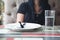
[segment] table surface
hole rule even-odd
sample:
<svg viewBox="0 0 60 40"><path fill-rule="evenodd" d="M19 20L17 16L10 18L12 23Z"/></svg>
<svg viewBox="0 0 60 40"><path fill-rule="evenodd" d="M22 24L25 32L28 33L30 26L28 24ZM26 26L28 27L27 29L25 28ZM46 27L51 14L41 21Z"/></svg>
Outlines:
<svg viewBox="0 0 60 40"><path fill-rule="evenodd" d="M55 29L57 30L45 30L41 31L39 28L38 31L30 32L18 32L10 31L7 33L2 33L1 31L0 36L1 37L60 37L60 30ZM0 29L2 28L3 30L4 26L2 25L1 24ZM60 28L60 26L53 26L56 28ZM42 26L43 28L45 27L43 26Z"/></svg>

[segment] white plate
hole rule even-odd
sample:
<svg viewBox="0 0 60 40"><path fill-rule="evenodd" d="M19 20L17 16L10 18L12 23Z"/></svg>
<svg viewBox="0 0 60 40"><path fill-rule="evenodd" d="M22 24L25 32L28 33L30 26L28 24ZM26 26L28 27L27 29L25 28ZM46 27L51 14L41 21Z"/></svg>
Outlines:
<svg viewBox="0 0 60 40"><path fill-rule="evenodd" d="M25 23L24 28L21 28L20 23L14 23L5 25L4 24L5 28L13 30L24 30L33 29L40 28L42 26L40 24L32 23ZM24 24L23 22L22 24Z"/></svg>

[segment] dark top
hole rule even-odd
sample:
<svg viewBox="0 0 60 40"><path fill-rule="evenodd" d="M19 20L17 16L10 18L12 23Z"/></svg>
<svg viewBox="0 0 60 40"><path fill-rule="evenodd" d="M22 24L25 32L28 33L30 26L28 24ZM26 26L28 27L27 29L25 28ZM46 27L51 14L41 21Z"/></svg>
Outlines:
<svg viewBox="0 0 60 40"><path fill-rule="evenodd" d="M45 9L48 10L51 8L47 6L45 6L45 8L41 6L42 12L40 14L36 15L33 8L32 9L32 5L30 6L28 2L26 3L22 3L19 8L17 12L17 13L21 13L25 15L24 20L24 22L35 23L42 24L40 25L45 25L45 12L44 14Z"/></svg>

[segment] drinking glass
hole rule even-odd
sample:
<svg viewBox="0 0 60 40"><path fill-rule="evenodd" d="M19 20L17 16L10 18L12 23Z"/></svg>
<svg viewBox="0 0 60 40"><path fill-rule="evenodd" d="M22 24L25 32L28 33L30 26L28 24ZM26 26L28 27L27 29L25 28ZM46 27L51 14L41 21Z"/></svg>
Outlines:
<svg viewBox="0 0 60 40"><path fill-rule="evenodd" d="M55 10L45 10L45 28L53 27L54 28L55 16Z"/></svg>

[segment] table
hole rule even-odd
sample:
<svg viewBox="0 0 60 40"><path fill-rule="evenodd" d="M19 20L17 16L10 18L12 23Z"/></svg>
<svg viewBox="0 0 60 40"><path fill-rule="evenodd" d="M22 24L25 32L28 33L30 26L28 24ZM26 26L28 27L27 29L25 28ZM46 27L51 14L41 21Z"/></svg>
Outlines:
<svg viewBox="0 0 60 40"><path fill-rule="evenodd" d="M1 34L0 32L0 37L44 37L51 36L49 37L53 36L55 37L58 36L59 38L60 34L60 30L54 30L56 31L52 30L53 31L49 30L45 31L40 31L40 28L38 31L34 32L15 32L11 31L8 33L3 33ZM4 28L3 24L2 26L1 24L0 28ZM58 28L60 26L54 26ZM54 32L54 33L51 32L55 31ZM49 33L44 33L47 32ZM42 27L44 27L43 25Z"/></svg>
<svg viewBox="0 0 60 40"><path fill-rule="evenodd" d="M55 30L54 33L50 33L54 31L49 30L48 32L49 32L48 34L45 34L45 32L43 31L38 30L37 32L13 32L13 31L10 31L9 33L0 33L0 38L8 38L8 39L12 39L17 37L17 38L44 38L44 37L60 37L60 31L56 29ZM2 28L3 30L4 26L2 25L0 26L0 28ZM57 28L60 27L60 26L55 26L55 28L57 27ZM42 26L44 28L44 26ZM46 32L47 32L47 31Z"/></svg>

